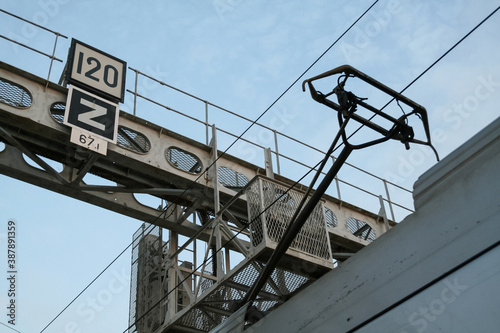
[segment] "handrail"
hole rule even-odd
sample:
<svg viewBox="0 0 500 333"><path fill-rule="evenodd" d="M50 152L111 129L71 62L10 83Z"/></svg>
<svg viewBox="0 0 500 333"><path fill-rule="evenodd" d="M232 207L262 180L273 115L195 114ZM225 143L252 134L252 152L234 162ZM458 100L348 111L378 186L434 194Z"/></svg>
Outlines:
<svg viewBox="0 0 500 333"><path fill-rule="evenodd" d="M9 38L2 35L0 35L0 38L2 38L8 41L24 47L29 49L40 54L52 59L56 60L60 62L63 62L63 60L59 59L41 51L26 45Z"/></svg>
<svg viewBox="0 0 500 333"><path fill-rule="evenodd" d="M201 124L205 124L205 122L183 113L182 112L155 101L144 96L140 94L135 95L144 99L154 104L162 107L168 110L176 113L186 117ZM338 178L339 182L340 182L366 193L374 197L378 197L378 194L376 194L346 181ZM283 154L279 154L271 149L271 152L290 161L305 167L308 168L313 167ZM414 212L413 210L403 206L395 202L385 198L383 198L387 203L392 204L406 210L410 212ZM352 166L352 167L369 175L380 180L384 181L385 180L356 166ZM239 138L242 140L250 144L265 150L266 147L260 145L244 138ZM237 138L238 136L228 131L224 130L220 128L215 128L219 131L226 134ZM127 92L134 94L135 93L127 88ZM399 187L402 189L407 191L409 190ZM293 140L295 141L299 142L301 141ZM326 174L323 171L322 174Z"/></svg>
<svg viewBox="0 0 500 333"><path fill-rule="evenodd" d="M37 27L41 29L51 33L55 35L55 37L52 55L46 53L24 44L7 37L0 35L0 37L8 41L16 44L38 53L47 57L51 59L48 72L47 79L46 78L47 83L46 88L48 85L52 68L54 59L55 60L60 62L64 61L55 57L55 53L57 48L58 37L62 37L68 40L68 37L58 32L52 30L33 22L23 18L19 16L6 11L0 8L0 12Z"/></svg>
<svg viewBox="0 0 500 333"><path fill-rule="evenodd" d="M180 89L172 86L164 82L131 67L128 68L133 71L137 74L139 74L160 84L183 94L211 106L235 116L248 122L253 123L254 121L237 113L234 112L191 94ZM326 154L326 152L281 132L257 122L254 124L270 131L275 132L281 136L318 152L322 154ZM384 180L384 179L378 176L360 168L350 163L344 163L347 165L364 173L380 180ZM410 193L412 193L412 191L392 182L386 180L390 185L392 185ZM134 91L126 90L131 93L134 94ZM231 133L225 132L229 135ZM191 117L184 114L187 117ZM196 119L199 123L200 121Z"/></svg>
<svg viewBox="0 0 500 333"><path fill-rule="evenodd" d="M147 74L146 74L135 68L129 67L129 69L135 73L135 91L127 89L127 92L134 95L134 108L133 113L136 114L136 102L137 96L156 105L171 111L205 126L208 128L210 126L208 122L209 112L208 106L211 106L245 121L250 123L254 123L254 121L246 117L240 115L234 112L191 94L178 88L172 86ZM205 120L201 120L146 97L137 92L137 83L139 75L151 80L191 98L203 103L205 106ZM271 153L275 154L279 166L279 159L283 158L307 168L312 168L312 166L283 154L278 152L278 136L287 139L294 143L301 145L311 150L323 154L327 154L324 151L265 125L255 122L255 125L274 133L275 143L275 150L271 149ZM393 221L395 218L392 206L401 208L409 212L413 212L413 210L405 206L390 199L388 184L407 193L412 193L412 191L376 175L352 164L345 163L350 167L382 182L384 186L386 194L382 201L388 202ZM377 198L381 195L374 193L341 179L338 179L339 182ZM266 147L244 138L239 139L245 142L261 149L266 149ZM226 134L235 138L240 138L235 134L222 128L216 127L217 131ZM341 193L338 187L336 192Z"/></svg>
<svg viewBox="0 0 500 333"><path fill-rule="evenodd" d="M60 36L67 39L68 37L63 35L59 33L49 29L36 23L30 21L21 17L6 11L2 9L0 9L0 12L2 12L15 18L31 24L37 27L52 33Z"/></svg>
<svg viewBox="0 0 500 333"><path fill-rule="evenodd" d="M166 83L150 75L146 74L135 68L127 67L135 73L135 85L134 90L127 89L126 91L134 96L133 113L135 115L137 111L137 97L141 98L148 102L173 112L181 116L194 121L206 127L206 144L208 144L210 123L208 122L209 116L210 106L221 111L272 133L274 138L274 150L270 149L272 153L276 156L277 168L277 172L281 174L280 165L280 159L285 159L304 167L308 168L312 168L312 166L283 154L278 151L278 146L283 144L283 139L287 139L293 144L297 144L310 150L324 155L326 152L313 146L263 124L254 121L246 117L180 89ZM160 84L165 87L203 103L205 111L205 119L201 120L180 111L158 102L148 97L138 93L137 83L139 79L139 75ZM51 72L52 66L54 60L61 62L63 61L55 57L55 53L59 36L66 38L66 36L4 10L0 8L0 12L11 16L17 19L33 25L55 35L55 40L52 55L46 53L7 37L0 35L0 37L38 53L51 59L47 80L48 85ZM393 220L395 219L392 207L393 205L412 212L414 211L392 200L389 191L388 185L393 187L406 193L412 193L412 191L378 176L350 163L345 163L346 165L371 177L383 183L385 190L385 196L383 198L389 205ZM239 139L251 145L260 149L266 149L266 147L255 142L236 135L227 130L215 127L217 131ZM378 195L346 181L338 179L338 181L377 198ZM340 189L337 182L337 190L340 200Z"/></svg>

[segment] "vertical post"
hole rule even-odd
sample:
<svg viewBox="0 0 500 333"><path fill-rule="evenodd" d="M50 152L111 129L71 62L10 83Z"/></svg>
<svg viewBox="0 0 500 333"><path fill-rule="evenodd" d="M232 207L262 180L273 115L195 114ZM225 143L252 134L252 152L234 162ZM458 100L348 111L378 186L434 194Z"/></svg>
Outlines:
<svg viewBox="0 0 500 333"><path fill-rule="evenodd" d="M271 149L269 148L265 148L267 149L264 149L265 160L265 164L266 176L270 178L274 179L274 175L272 161L272 156Z"/></svg>
<svg viewBox="0 0 500 333"><path fill-rule="evenodd" d="M379 211L379 215L381 215L384 221L386 232L389 231L389 225L387 217L387 214L385 209L384 200L382 196L383 195L379 195L379 200L381 207Z"/></svg>
<svg viewBox="0 0 500 333"><path fill-rule="evenodd" d="M209 142L209 123L208 125L209 115L208 106L208 102L205 101L205 117L206 135L206 143L208 146ZM215 128L215 123L214 126Z"/></svg>
<svg viewBox="0 0 500 333"><path fill-rule="evenodd" d="M177 273L175 268L177 265L177 256L172 257L172 261L168 270L168 290L169 294L168 297L167 312L167 316L166 321L174 317L177 309L177 292L176 288L178 279ZM170 230L169 232L170 254L171 256L174 255L177 250L178 246L178 233Z"/></svg>
<svg viewBox="0 0 500 333"><path fill-rule="evenodd" d="M389 192L387 184L387 182L384 178L383 181L387 197L389 205L389 207L391 214L392 220L395 221L395 217L392 205L392 203Z"/></svg>
<svg viewBox="0 0 500 333"><path fill-rule="evenodd" d="M163 257L163 233L162 228L156 226L155 228L158 228L159 232L157 241L158 243L158 249L156 255L159 259L156 269L156 273L159 280L162 275ZM164 320L164 310L163 312L164 306L163 308L161 300L157 307L157 316L156 320L161 324ZM160 299L164 297L164 285L161 283L159 283L155 291L159 296L158 298Z"/></svg>
<svg viewBox="0 0 500 333"><path fill-rule="evenodd" d="M337 190L338 198L341 202L342 201L341 196L340 188L340 184L337 176L335 176L335 181ZM334 156L330 156L332 157L332 163L335 163L335 158Z"/></svg>
<svg viewBox="0 0 500 333"><path fill-rule="evenodd" d="M276 157L277 171L278 174L281 174L280 169L279 156L278 142L277 131L275 130L273 130L274 134L275 144Z"/></svg>
<svg viewBox="0 0 500 333"><path fill-rule="evenodd" d="M65 77L67 69L67 62L64 66L64 67L61 74L60 78L58 82L58 85L66 85L66 84L65 80L66 81Z"/></svg>
<svg viewBox="0 0 500 333"><path fill-rule="evenodd" d="M50 62L50 64L47 78L46 83L45 90L48 86L48 85L50 78L51 71L54 59L56 49L57 45L57 43L59 35L60 34L56 33L56 36L53 50Z"/></svg>
<svg viewBox="0 0 500 333"><path fill-rule="evenodd" d="M218 187L218 179L217 160L218 156L217 145L217 129L214 124L212 127L212 135L211 146L212 144L211 151L212 151L211 155L212 159L211 173L211 177L212 184L214 191L214 212L217 214L220 208L219 192Z"/></svg>
<svg viewBox="0 0 500 333"><path fill-rule="evenodd" d="M135 71L135 81L134 96L134 100L133 113L134 117L136 115L136 111L137 95L138 76L138 72L136 69Z"/></svg>
<svg viewBox="0 0 500 333"><path fill-rule="evenodd" d="M212 246L212 240L214 233L215 228L214 230L213 228L210 234L209 239L209 240L207 244L204 258L201 269L200 274L198 278L198 282L196 285L194 296L194 302L195 302L198 295L201 284L203 280L203 276L205 271L206 263L207 265L208 257L209 253ZM211 222L206 222L209 223Z"/></svg>
<svg viewBox="0 0 500 333"><path fill-rule="evenodd" d="M256 181L258 181L259 199L259 211L261 212L260 216L261 228L261 241L267 242L268 231L267 228L267 220L266 216L267 216L265 201L264 188L263 180L260 178ZM256 221L252 221L253 224Z"/></svg>
<svg viewBox="0 0 500 333"><path fill-rule="evenodd" d="M197 262L197 241L195 238L193 241L193 266L195 270L198 267ZM193 274L193 294L195 291L195 287L197 284L197 278L196 274ZM195 214L194 214L195 216L197 215ZM196 224L195 222L194 224Z"/></svg>
<svg viewBox="0 0 500 333"><path fill-rule="evenodd" d="M198 267L197 262L197 240L196 238L192 240L193 244L193 266L195 270ZM196 225L197 223L197 214L196 210L193 214L193 224ZM197 282L196 278L197 278L195 274L193 276L194 286L196 286L196 282ZM194 292L194 289L193 290Z"/></svg>
<svg viewBox="0 0 500 333"><path fill-rule="evenodd" d="M228 249L226 247L225 256L226 272L226 274L228 274L230 270L230 254Z"/></svg>
<svg viewBox="0 0 500 333"><path fill-rule="evenodd" d="M212 155L211 180L214 192L214 211L216 215L219 212L220 206L218 174L217 161L218 156L217 147L217 129L214 123L212 126L212 141L211 139L212 147ZM214 272L218 280L222 279L223 275L224 275L222 263L223 258L222 253L222 242L221 235L220 222L216 222L215 228L216 252L216 272Z"/></svg>
<svg viewBox="0 0 500 333"><path fill-rule="evenodd" d="M222 260L223 260L222 245L221 233L220 222L215 225L216 252L216 273L217 281L221 281L224 275Z"/></svg>

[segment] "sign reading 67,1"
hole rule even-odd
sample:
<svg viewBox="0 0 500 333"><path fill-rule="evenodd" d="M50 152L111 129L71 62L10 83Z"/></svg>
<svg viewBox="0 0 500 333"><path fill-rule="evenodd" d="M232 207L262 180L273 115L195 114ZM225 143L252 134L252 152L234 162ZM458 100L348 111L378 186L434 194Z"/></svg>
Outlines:
<svg viewBox="0 0 500 333"><path fill-rule="evenodd" d="M75 39L73 39L71 45L68 56L66 76L68 83L81 87L95 94L113 101L124 101L126 69L126 62L125 62Z"/></svg>

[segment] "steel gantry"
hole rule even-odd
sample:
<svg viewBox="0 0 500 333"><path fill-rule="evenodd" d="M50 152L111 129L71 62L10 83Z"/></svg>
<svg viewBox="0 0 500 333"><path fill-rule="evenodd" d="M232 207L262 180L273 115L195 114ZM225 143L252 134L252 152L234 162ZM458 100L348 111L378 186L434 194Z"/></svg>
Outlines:
<svg viewBox="0 0 500 333"><path fill-rule="evenodd" d="M69 142L70 129L63 124L67 88L50 82L4 63L0 63L0 138L6 146L0 153L0 173L142 221L146 223L135 235L132 256L131 332L207 332L225 320L238 308L237 304L256 280L277 244L305 191L302 185L293 186L295 182L273 172L271 159L266 160L268 167L260 167L217 150L217 135L214 127L210 144L203 144L125 112L120 112L117 145L109 145L106 155L98 154ZM300 290L385 232L394 224L384 215L374 214L325 194L295 241L279 263L263 289L258 293L254 314L260 316L273 310ZM134 195L145 193L158 198L159 206L149 206L139 202ZM105 185L85 182L88 173L117 184ZM63 166L60 173L51 166L55 161ZM25 155L39 166L34 168L24 160Z"/></svg>

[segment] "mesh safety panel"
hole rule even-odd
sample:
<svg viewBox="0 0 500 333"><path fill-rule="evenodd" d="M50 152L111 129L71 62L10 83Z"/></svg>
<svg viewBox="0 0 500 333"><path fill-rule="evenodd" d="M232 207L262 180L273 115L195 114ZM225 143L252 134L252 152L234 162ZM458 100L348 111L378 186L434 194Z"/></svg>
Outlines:
<svg viewBox="0 0 500 333"><path fill-rule="evenodd" d="M166 150L165 154L167 159L170 163L172 165L176 168L181 170L187 172L194 174L199 174L202 170L202 164L198 157L191 153L179 148L175 147L171 147Z"/></svg>
<svg viewBox="0 0 500 333"><path fill-rule="evenodd" d="M219 182L224 186L230 188L236 189L240 189L248 184L248 178L242 174L236 171L221 165L218 169L218 174Z"/></svg>
<svg viewBox="0 0 500 333"><path fill-rule="evenodd" d="M356 236L362 239L366 240L371 241L375 240L376 236L375 232L373 230L368 224L364 222L351 217L347 219L347 226L350 231Z"/></svg>
<svg viewBox="0 0 500 333"><path fill-rule="evenodd" d="M143 134L139 132L129 128L122 126L118 126L117 145L135 152L144 154L148 152L151 148L151 144L147 137Z"/></svg>
<svg viewBox="0 0 500 333"><path fill-rule="evenodd" d="M0 102L16 107L21 108L26 108L32 105L32 97L27 89L20 85L0 77Z"/></svg>
<svg viewBox="0 0 500 333"><path fill-rule="evenodd" d="M50 107L50 113L53 118L57 123L62 124L63 124L64 120L65 109L66 107L65 103L61 102L54 102Z"/></svg>
<svg viewBox="0 0 500 333"><path fill-rule="evenodd" d="M61 124L62 124L64 120L65 106L66 108L65 103L61 102L54 102L50 107L50 112L55 121Z"/></svg>
<svg viewBox="0 0 500 333"><path fill-rule="evenodd" d="M280 241L296 209L302 198L303 194L296 191L291 190L287 192L288 188L272 181L263 179L259 179L246 189L247 198L249 210L249 216L251 221L252 243L255 245L260 243L264 237L270 241L276 243ZM321 258L329 260L331 256L328 244L328 236L326 230L326 224L321 203L316 206L290 247L296 250Z"/></svg>
<svg viewBox="0 0 500 333"><path fill-rule="evenodd" d="M262 206L260 191L260 185L259 181L254 181L247 189L246 193L247 197L248 212L250 227L252 245L256 246L261 243L264 237L264 226L262 212L263 211Z"/></svg>
<svg viewBox="0 0 500 333"><path fill-rule="evenodd" d="M197 305L185 314L176 324L186 328L208 332L227 319L234 311L238 302L242 300L248 290L257 279L263 267L261 263L255 262L251 262L227 281L214 290ZM283 303L285 297L296 290L310 279L292 272L281 269L276 269L254 303L255 307L260 311L267 311L276 306Z"/></svg>
<svg viewBox="0 0 500 333"><path fill-rule="evenodd" d="M165 307L158 305L151 309L165 294L164 286L162 282L165 278L162 266L164 248L168 245L162 242L161 229L156 226L146 224L133 235L132 260L131 283L129 318L129 333L136 332L151 332L160 326L163 321L166 311Z"/></svg>
<svg viewBox="0 0 500 333"><path fill-rule="evenodd" d="M337 226L338 225L338 221L336 216L333 212L333 211L328 208L325 207L325 214L326 222L327 226L333 228Z"/></svg>

